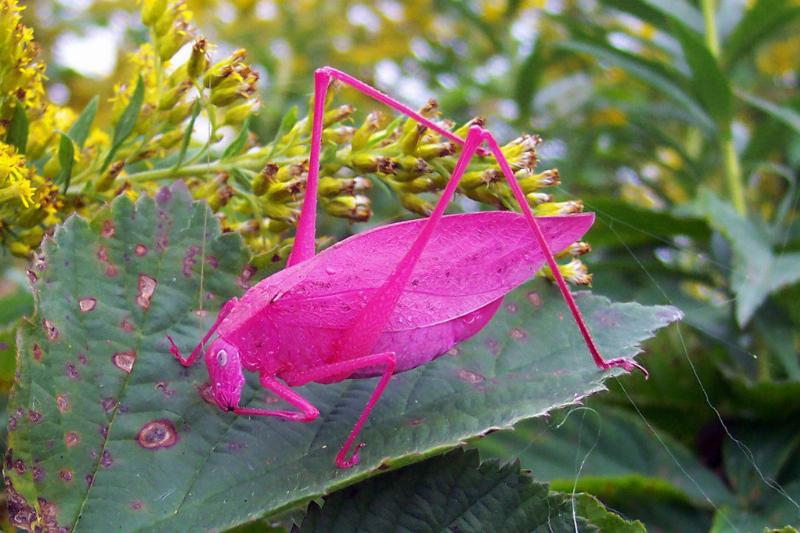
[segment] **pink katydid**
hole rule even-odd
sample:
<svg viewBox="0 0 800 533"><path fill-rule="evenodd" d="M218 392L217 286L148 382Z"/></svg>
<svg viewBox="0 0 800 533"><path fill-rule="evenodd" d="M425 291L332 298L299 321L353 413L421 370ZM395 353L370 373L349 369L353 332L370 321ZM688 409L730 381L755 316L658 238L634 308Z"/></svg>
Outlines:
<svg viewBox="0 0 800 533"><path fill-rule="evenodd" d="M205 355L214 400L221 409L243 415L272 416L300 422L314 421L320 411L291 388L312 382L333 383L348 379L380 376L379 382L337 455L335 464L343 469L356 465L361 444L347 457L355 439L394 373L409 370L432 360L480 331L494 315L505 294L532 277L545 262L550 268L598 368L621 367L627 371L644 368L629 359L603 360L550 251L563 249L580 238L594 222L593 213L534 218L510 166L492 134L481 126L471 126L465 140L370 86L336 69L325 67L315 71L311 151L306 191L294 244L285 269L259 282L242 297L228 301L203 339L185 360L170 337L171 351L184 367L194 363L213 334L218 333ZM351 237L315 255L316 206L324 109L328 88L334 79L349 85L462 146L460 157L440 198L429 218L386 225ZM474 153L494 155L523 213L496 211L444 216L445 211ZM273 410L238 406L244 381L243 370L259 373L261 385L298 410Z"/></svg>

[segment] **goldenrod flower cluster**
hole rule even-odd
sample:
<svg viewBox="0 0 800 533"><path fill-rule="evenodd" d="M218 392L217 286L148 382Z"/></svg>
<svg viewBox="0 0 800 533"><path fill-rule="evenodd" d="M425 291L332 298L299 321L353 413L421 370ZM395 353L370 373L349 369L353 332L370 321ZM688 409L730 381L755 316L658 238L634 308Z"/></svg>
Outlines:
<svg viewBox="0 0 800 533"><path fill-rule="evenodd" d="M30 133L25 154L11 145L0 142L0 233L7 248L19 255L27 255L58 221L73 211L86 212L118 195L151 194L174 179L184 179L195 197L207 201L227 231L240 232L253 253L255 264L278 260L288 252L304 195L308 171L311 120L289 111L275 140L261 145L247 129L249 118L258 108L257 88L258 74L247 64L245 50L238 50L214 63L211 58L213 46L191 27L192 14L182 0L143 0L140 17L151 38L127 58L125 81L115 85L110 104L110 124L87 124L86 114L48 104L43 97L41 67L33 60L32 32L19 23L19 8L13 0L2 0L4 8L0 37L27 40L27 45L0 52L7 70L15 75L0 79L26 105ZM377 111L356 122L352 105L333 105L334 90L325 108L319 203L327 214L355 222L367 221L372 214L369 192L376 183L391 192L403 208L421 215L429 214L437 194L443 189L457 161L459 147L410 119L393 118ZM542 190L560 183L557 170L535 171L537 137L523 136L501 147L536 214L563 214L582 210L581 202L557 202ZM476 156L464 177L459 191L477 202L513 209L516 204L493 156ZM578 242L562 254L573 259L563 267L566 277L577 284L591 281L578 257L589 248ZM420 113L463 137L473 121L460 127L441 119L436 101L429 102ZM187 46L186 60L176 61L177 52ZM83 120L83 134L74 134L72 128ZM12 58L19 69L7 68Z"/></svg>

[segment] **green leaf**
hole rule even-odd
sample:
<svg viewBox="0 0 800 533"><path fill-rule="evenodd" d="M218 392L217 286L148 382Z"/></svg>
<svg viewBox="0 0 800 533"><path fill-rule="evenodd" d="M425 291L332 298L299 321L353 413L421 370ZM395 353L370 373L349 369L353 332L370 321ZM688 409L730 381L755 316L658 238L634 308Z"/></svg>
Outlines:
<svg viewBox="0 0 800 533"><path fill-rule="evenodd" d="M15 147L18 153L25 154L27 145L29 124L24 105L18 98L15 104L11 121L6 132L5 142L10 145Z"/></svg>
<svg viewBox="0 0 800 533"><path fill-rule="evenodd" d="M249 133L250 115L245 120L240 131L222 153L221 160L225 160L235 156L241 153L245 146Z"/></svg>
<svg viewBox="0 0 800 533"><path fill-rule="evenodd" d="M326 499L323 507L312 503L300 529L300 533L357 531L362 533L394 531L432 532L449 531L467 531L540 532L573 530L573 511L569 495L550 493L546 484L534 481L530 475L520 472L519 464L500 465L496 460L480 464L477 452L456 450L445 455L378 477L336 493ZM588 521L578 512L576 519L581 531L598 531L598 522L602 523L604 532L644 532L643 525L625 521L608 511L596 500L581 494L576 500L576 508L587 511L595 520Z"/></svg>
<svg viewBox="0 0 800 533"><path fill-rule="evenodd" d="M281 139L297 122L298 110L298 106L292 106L283 116L281 120L277 131L272 142L272 148L267 158L270 159L274 153Z"/></svg>
<svg viewBox="0 0 800 533"><path fill-rule="evenodd" d="M63 191L66 195L70 183L74 161L74 147L73 142L68 135L61 133L60 138L58 157L61 170L57 180L59 183L63 183Z"/></svg>
<svg viewBox="0 0 800 533"><path fill-rule="evenodd" d="M192 137L195 122L202 108L198 99L193 106L191 116L183 136L180 149L174 168L179 168L183 162Z"/></svg>
<svg viewBox="0 0 800 533"><path fill-rule="evenodd" d="M603 4L629 13L666 31L670 31L670 23L679 23L697 32L704 32L704 23L702 13L692 4L683 0L602 0Z"/></svg>
<svg viewBox="0 0 800 533"><path fill-rule="evenodd" d="M123 195L90 223L73 216L46 242L36 284L37 314L20 332L19 377L9 408L23 413L9 439L14 461L21 460L25 471L7 470L14 496L30 505L19 509L18 517L41 515L43 505L54 503L58 524L86 531L107 527L109 515L124 529L223 529L281 512L382 471L433 456L494 428L504 428L604 389L602 381L620 371L600 372L595 366L556 289L538 280L510 294L496 317L481 333L446 356L393 378L362 432L361 464L349 470L337 470L332 460L375 386L376 380L349 380L333 385L310 384L297 390L321 409L320 418L308 424L233 416L205 402L199 392L208 376L201 364L184 370L169 353L165 336L169 333L184 350L195 345L211 323L213 314L228 297L242 292L245 251L238 235L221 235L216 218L201 204L193 204L185 186L180 182L151 199L142 198L135 206ZM602 352L609 357L636 355L638 343L681 316L675 308L610 303L607 299L580 291L577 298ZM136 435L148 428L159 429L148 437L177 437L173 445L155 449L143 447ZM263 404L264 393L250 373L242 403ZM203 286L199 279L204 224L208 226ZM198 302L204 302L210 316L198 317ZM59 409L58 397L67 398L70 409ZM33 466L44 476L34 482Z"/></svg>
<svg viewBox="0 0 800 533"><path fill-rule="evenodd" d="M138 78L136 86L128 104L122 114L114 130L111 148L100 170L101 174L112 161L114 156L126 139L130 136L134 129L139 116L144 99L144 83L141 74Z"/></svg>
<svg viewBox="0 0 800 533"><path fill-rule="evenodd" d="M600 60L619 67L631 74L686 109L695 120L698 125L709 131L715 131L715 122L683 85L685 81L680 73L653 62L615 48L605 43L582 41L567 41L559 44L560 47L579 52L586 53Z"/></svg>
<svg viewBox="0 0 800 533"><path fill-rule="evenodd" d="M673 24L673 31L682 46L686 60L690 67L692 74L692 85L693 91L706 110L716 122L721 131L728 131L729 124L732 116L732 95L730 83L726 76L722 71L717 61L697 34L679 24Z"/></svg>
<svg viewBox="0 0 800 533"><path fill-rule="evenodd" d="M90 132L91 127L97 111L99 97L95 95L86 106L68 131L68 135L75 143L79 149L83 148L85 142Z"/></svg>
<svg viewBox="0 0 800 533"><path fill-rule="evenodd" d="M762 42L775 37L781 28L792 22L800 13L800 6L790 0L757 0L746 12L723 44L722 51L722 62L729 68L733 67L742 57L757 49Z"/></svg>
<svg viewBox="0 0 800 533"><path fill-rule="evenodd" d="M800 135L800 114L790 107L777 104L741 90L734 90L736 96L753 107L769 115L778 121L791 128L796 134Z"/></svg>
<svg viewBox="0 0 800 533"><path fill-rule="evenodd" d="M738 214L733 206L721 200L709 190L705 189L700 192L693 208L704 214L712 227L728 239L734 252L731 286L736 295L736 318L741 327L749 322L755 312L771 293L777 292L783 288L800 281L800 252L784 253L775 255L770 244L769 235L746 218Z"/></svg>
<svg viewBox="0 0 800 533"><path fill-rule="evenodd" d="M482 455L501 458L518 457L523 467L532 470L539 479L550 482L553 490L570 491L577 480L576 489L614 500L620 490L635 487L631 492L638 493L637 500L651 499L684 501L703 508L708 505L707 496L717 504L733 501L732 496L716 475L700 464L684 446L662 432L663 446L638 416L614 407L603 405L594 409L578 408L566 414L566 418L557 423L547 423L541 420L530 420L518 425L513 431L496 433L475 444ZM697 483L697 486L684 474L669 454L672 453ZM624 506L635 515L636 500ZM577 472L585 456L587 460ZM621 502L614 501L612 505L619 506Z"/></svg>
<svg viewBox="0 0 800 533"><path fill-rule="evenodd" d="M670 236L683 235L703 240L709 237L710 233L707 225L702 219L677 216L667 212L661 212L636 206L628 202L609 197L595 197L584 202L588 210L597 213L597 221L585 239L596 247L613 246L625 246L632 247L650 243L663 245Z"/></svg>

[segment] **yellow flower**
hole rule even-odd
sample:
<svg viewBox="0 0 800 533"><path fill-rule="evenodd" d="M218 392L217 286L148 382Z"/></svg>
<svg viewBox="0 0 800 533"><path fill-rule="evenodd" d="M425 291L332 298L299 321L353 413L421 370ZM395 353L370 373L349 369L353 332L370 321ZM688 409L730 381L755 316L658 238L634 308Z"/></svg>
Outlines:
<svg viewBox="0 0 800 533"><path fill-rule="evenodd" d="M29 171L25 165L25 158L17 153L14 148L4 143L0 142L0 202L4 202L17 197L26 209L34 203L33 194L36 190L27 178Z"/></svg>

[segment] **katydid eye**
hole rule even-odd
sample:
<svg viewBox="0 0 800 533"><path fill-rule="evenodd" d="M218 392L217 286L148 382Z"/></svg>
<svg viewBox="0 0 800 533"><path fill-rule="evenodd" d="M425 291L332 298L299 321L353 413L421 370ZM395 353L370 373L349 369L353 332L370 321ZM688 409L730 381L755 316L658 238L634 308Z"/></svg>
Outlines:
<svg viewBox="0 0 800 533"><path fill-rule="evenodd" d="M228 359L228 355L226 351L222 349L218 351L217 356L217 362L220 367L224 367L227 363Z"/></svg>

